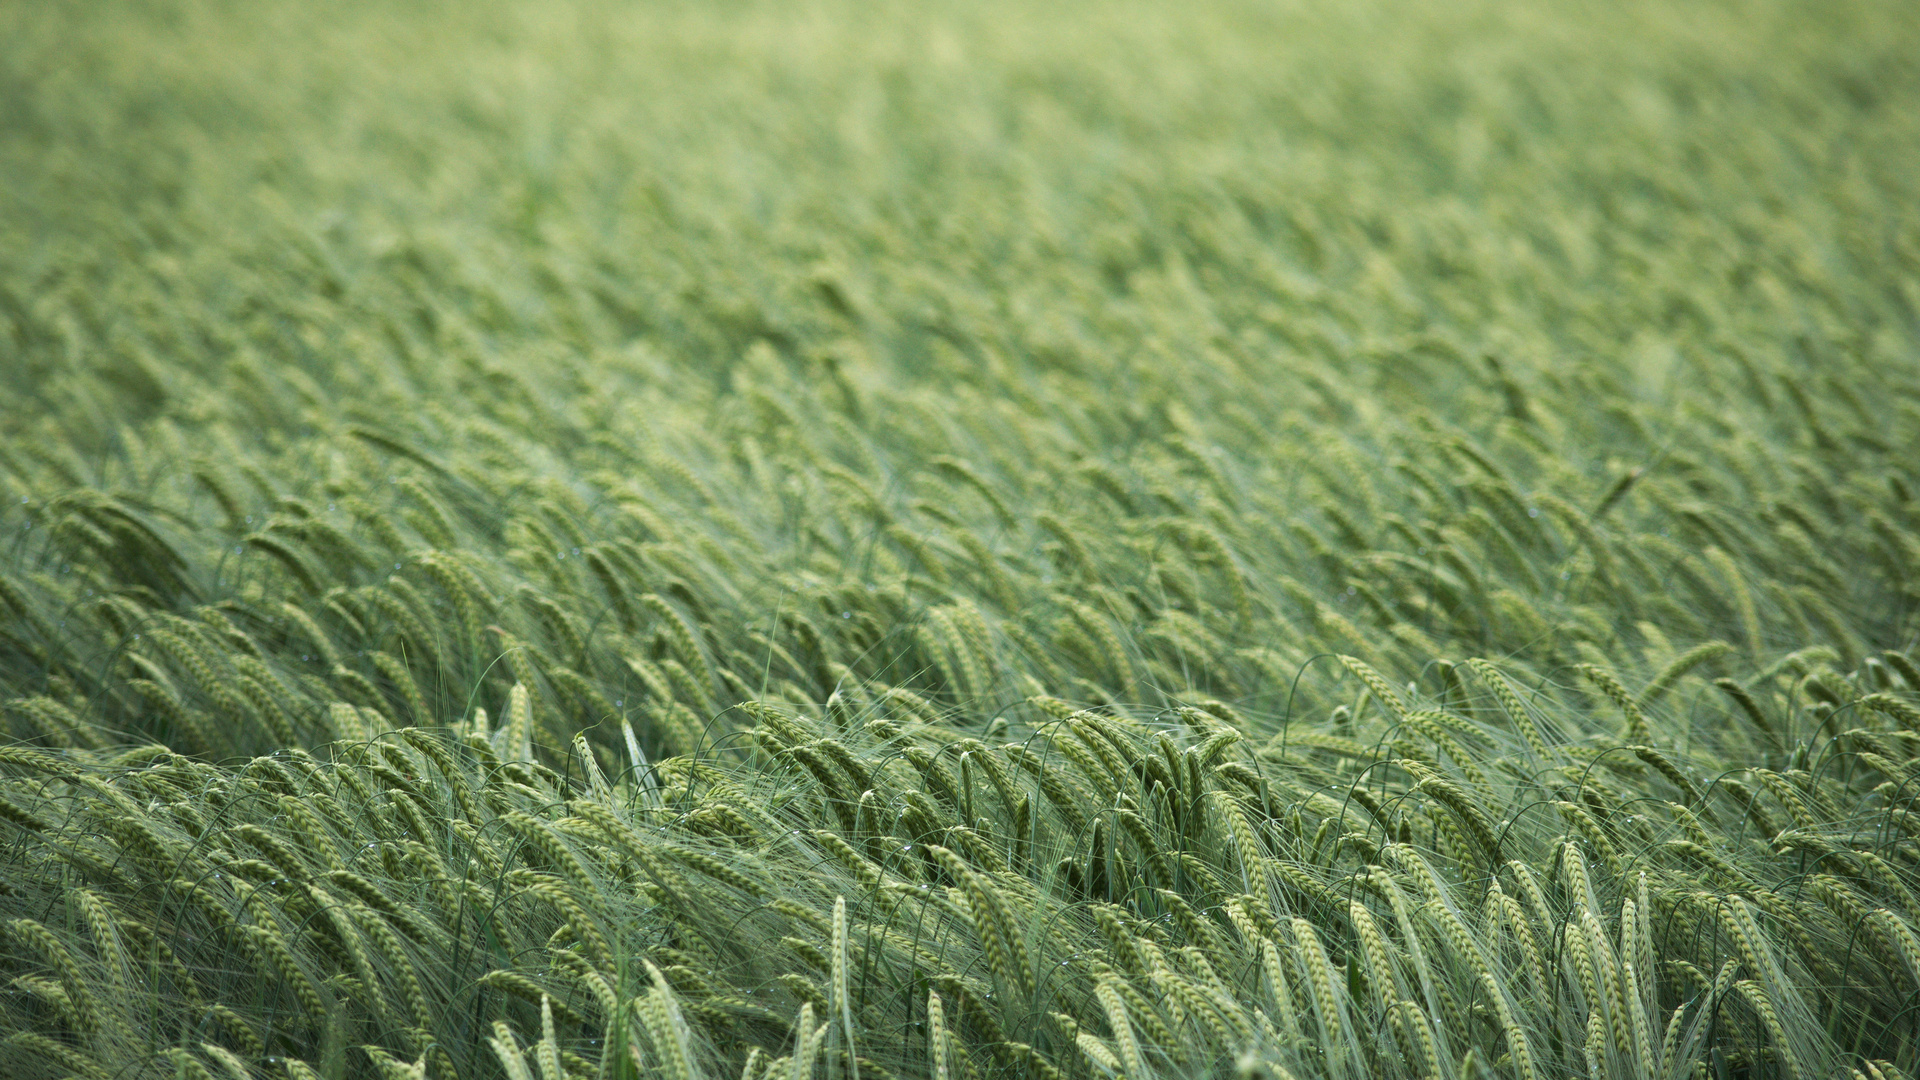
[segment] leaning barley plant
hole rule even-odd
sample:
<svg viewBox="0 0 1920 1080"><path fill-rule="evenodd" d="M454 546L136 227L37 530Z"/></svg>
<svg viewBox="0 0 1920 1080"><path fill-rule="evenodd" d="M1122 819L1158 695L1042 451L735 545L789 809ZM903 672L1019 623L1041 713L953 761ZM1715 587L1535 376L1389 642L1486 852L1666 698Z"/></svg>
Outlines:
<svg viewBox="0 0 1920 1080"><path fill-rule="evenodd" d="M0 1076L655 1076L1092 1077L1159 1070L1319 1075L1914 1074L1916 558L1914 247L1915 22L1901 6L1766 10L1471 0L1378 18L1351 4L1267 18L1212 1L1169 12L1005 4L918 21L845 3L658 9L642 28L606 0L565 0L531 33L497 3L434 11L263 1L240 15L181 0L167 14L20 4L0 15L0 70L14 107L0 142L0 927ZM85 85L44 77L50 41ZM1462 68L1447 41L1502 60Z"/></svg>
<svg viewBox="0 0 1920 1080"><path fill-rule="evenodd" d="M948 1035L943 1004L937 992L930 989L926 1005L927 1025L927 1054L930 1065L930 1080L949 1080L950 1073Z"/></svg>
<svg viewBox="0 0 1920 1080"><path fill-rule="evenodd" d="M1126 1077L1130 1080L1152 1076L1149 1072L1125 1005L1115 988L1108 982L1096 987L1096 994L1105 1013L1119 1051L1119 1061Z"/></svg>

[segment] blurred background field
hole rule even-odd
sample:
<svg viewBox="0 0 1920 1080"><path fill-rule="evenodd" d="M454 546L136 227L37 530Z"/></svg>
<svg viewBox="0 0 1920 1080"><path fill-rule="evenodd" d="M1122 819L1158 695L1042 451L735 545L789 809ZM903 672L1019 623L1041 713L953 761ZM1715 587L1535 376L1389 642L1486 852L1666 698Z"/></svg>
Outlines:
<svg viewBox="0 0 1920 1080"><path fill-rule="evenodd" d="M1920 10L1902 2L800 4L127 2L0 5L0 1075L25 1078L874 1077L1892 1077L1920 1072L1920 504Z"/></svg>

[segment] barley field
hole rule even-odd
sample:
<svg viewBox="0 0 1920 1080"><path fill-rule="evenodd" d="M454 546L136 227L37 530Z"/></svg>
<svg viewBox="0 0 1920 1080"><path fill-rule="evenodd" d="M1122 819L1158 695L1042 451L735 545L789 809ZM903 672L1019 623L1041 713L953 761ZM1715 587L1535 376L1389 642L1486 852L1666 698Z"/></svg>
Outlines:
<svg viewBox="0 0 1920 1080"><path fill-rule="evenodd" d="M9 1080L1251 1080L1912 1078L1920 1066L1920 8L1905 0L1416 0L802 1L55 0L0 5L0 1071Z"/></svg>

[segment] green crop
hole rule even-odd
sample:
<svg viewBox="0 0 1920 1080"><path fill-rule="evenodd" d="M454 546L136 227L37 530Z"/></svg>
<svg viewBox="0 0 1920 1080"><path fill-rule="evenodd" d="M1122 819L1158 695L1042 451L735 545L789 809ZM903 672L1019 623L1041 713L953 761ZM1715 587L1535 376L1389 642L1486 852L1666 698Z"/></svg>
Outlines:
<svg viewBox="0 0 1920 1080"><path fill-rule="evenodd" d="M1920 10L1901 2L1056 3L342 2L114 0L0 8L0 1075L24 1079L997 1080L1913 1076L1920 1062Z"/></svg>

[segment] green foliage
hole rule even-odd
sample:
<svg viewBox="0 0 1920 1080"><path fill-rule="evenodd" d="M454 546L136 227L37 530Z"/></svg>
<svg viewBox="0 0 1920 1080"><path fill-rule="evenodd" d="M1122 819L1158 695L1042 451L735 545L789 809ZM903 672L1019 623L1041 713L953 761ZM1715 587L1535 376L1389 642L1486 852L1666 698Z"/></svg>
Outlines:
<svg viewBox="0 0 1920 1080"><path fill-rule="evenodd" d="M1162 5L694 4L124 3L0 8L0 1074L12 1077L914 1078L1864 1076L1920 1073L1920 505L1920 63L1920 17L1902 3Z"/></svg>

